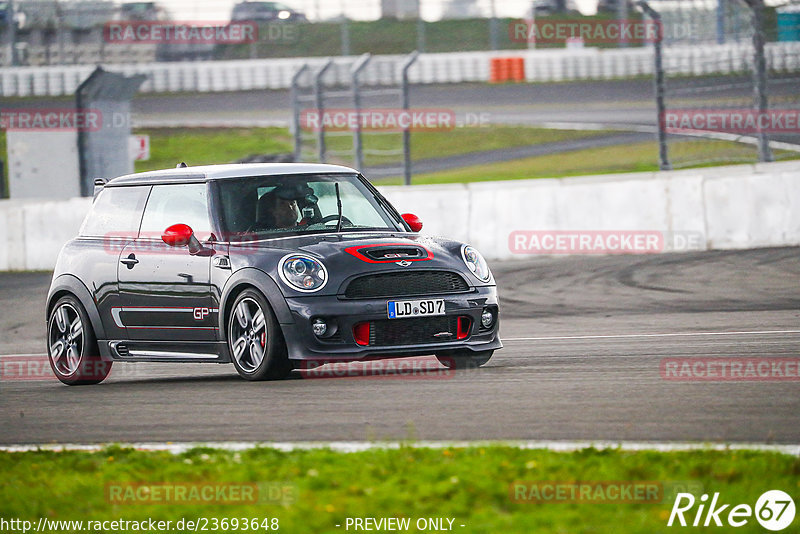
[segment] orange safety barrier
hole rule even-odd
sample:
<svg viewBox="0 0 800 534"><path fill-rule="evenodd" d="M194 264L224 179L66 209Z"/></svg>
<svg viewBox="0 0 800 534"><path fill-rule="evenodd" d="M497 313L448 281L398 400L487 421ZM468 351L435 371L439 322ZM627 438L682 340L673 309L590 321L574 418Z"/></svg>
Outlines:
<svg viewBox="0 0 800 534"><path fill-rule="evenodd" d="M524 59L521 57L496 57L490 59L490 72L489 83L520 82L525 81L525 74Z"/></svg>

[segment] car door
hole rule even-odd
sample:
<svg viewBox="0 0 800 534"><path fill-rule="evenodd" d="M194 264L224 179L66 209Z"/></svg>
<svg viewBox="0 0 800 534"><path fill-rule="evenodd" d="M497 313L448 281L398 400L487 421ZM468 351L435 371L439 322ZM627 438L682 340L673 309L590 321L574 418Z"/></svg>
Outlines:
<svg viewBox="0 0 800 534"><path fill-rule="evenodd" d="M188 341L211 342L217 339L217 321L218 307L210 289L209 277L212 253L210 249L211 224L209 218L206 183L179 184L154 185L146 204L138 239L122 251L118 272L121 307L115 310L114 319L126 327L129 340L154 341ZM168 246L161 237L165 229L179 223L190 225L197 239L207 248L199 253L190 253L188 246Z"/></svg>
<svg viewBox="0 0 800 534"><path fill-rule="evenodd" d="M92 209L81 227L78 240L80 253L80 262L75 262L71 269L80 278L85 281L96 304L108 340L126 340L127 332L124 326L113 320L113 312L121 305L118 284L118 266L121 252L137 238L145 204L150 190L150 186L135 186L131 187L106 187L94 201Z"/></svg>

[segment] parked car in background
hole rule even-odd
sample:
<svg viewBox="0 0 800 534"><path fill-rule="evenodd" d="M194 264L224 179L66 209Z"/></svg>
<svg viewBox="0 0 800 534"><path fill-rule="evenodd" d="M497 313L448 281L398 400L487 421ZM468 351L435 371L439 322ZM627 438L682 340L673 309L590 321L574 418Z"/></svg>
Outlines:
<svg viewBox="0 0 800 534"><path fill-rule="evenodd" d="M533 4L533 11L535 16L544 16L558 14L579 14L578 8L575 0L535 0Z"/></svg>
<svg viewBox="0 0 800 534"><path fill-rule="evenodd" d="M301 22L307 21L306 16L302 13L295 10L283 4L276 2L252 1L244 1L235 5L232 12L231 20L235 22L248 20L262 22L286 21Z"/></svg>
<svg viewBox="0 0 800 534"><path fill-rule="evenodd" d="M635 3L631 0L598 0L597 13L605 13L616 14L622 6L620 2L624 1L624 8L628 14L636 14Z"/></svg>
<svg viewBox="0 0 800 534"><path fill-rule="evenodd" d="M121 4L119 11L119 19L127 21L165 21L170 19L169 13L166 9L156 2L128 2Z"/></svg>

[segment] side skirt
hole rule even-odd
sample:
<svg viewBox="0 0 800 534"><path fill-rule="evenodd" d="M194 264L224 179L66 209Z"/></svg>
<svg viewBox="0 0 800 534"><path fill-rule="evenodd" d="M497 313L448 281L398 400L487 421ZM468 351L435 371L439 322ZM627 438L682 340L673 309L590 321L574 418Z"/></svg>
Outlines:
<svg viewBox="0 0 800 534"><path fill-rule="evenodd" d="M115 361L138 362L153 362L230 363L226 342L183 342L177 343L119 340L112 341L104 340L97 341L103 358Z"/></svg>

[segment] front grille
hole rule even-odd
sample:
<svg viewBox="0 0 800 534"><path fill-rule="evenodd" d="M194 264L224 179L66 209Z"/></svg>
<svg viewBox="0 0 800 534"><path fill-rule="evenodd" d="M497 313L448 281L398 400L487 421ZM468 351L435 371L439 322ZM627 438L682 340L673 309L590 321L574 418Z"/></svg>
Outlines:
<svg viewBox="0 0 800 534"><path fill-rule="evenodd" d="M428 317L388 320L378 320L370 322L370 346L382 346L405 345L441 342L447 342L456 340L458 316L435 316ZM435 337L436 334L448 333L452 334Z"/></svg>
<svg viewBox="0 0 800 534"><path fill-rule="evenodd" d="M469 286L459 274L445 271L411 271L409 272L396 272L368 275L357 278L350 282L345 291L345 297L355 299L389 297L402 297L465 292L469 290Z"/></svg>

